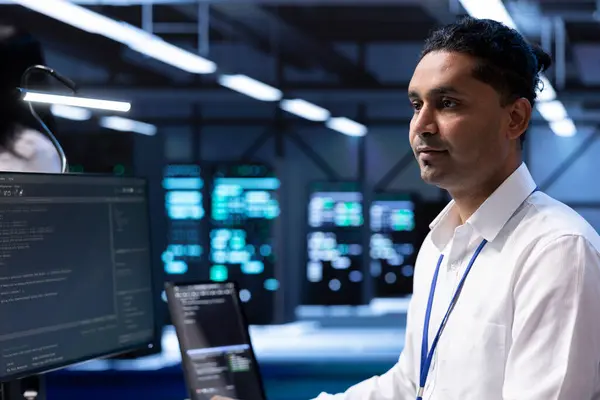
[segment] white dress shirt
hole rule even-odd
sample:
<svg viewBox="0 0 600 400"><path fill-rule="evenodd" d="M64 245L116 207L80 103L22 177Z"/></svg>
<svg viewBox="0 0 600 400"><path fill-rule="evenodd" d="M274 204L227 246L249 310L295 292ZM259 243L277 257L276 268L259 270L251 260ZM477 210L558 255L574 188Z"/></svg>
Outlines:
<svg viewBox="0 0 600 400"><path fill-rule="evenodd" d="M444 253L434 298L429 333L429 346L435 336L457 286L476 248L485 238L488 242L474 263L437 346L425 388L424 400L600 400L600 237L583 218L567 206L539 191L532 194L536 186L526 166L522 164L482 205L463 226L452 201L430 225L431 230L419 251L414 276L414 291L408 313L405 346L397 364L384 374L364 381L337 395L321 394L317 400L415 400L419 382L420 359L424 320L433 275L440 254Z"/></svg>

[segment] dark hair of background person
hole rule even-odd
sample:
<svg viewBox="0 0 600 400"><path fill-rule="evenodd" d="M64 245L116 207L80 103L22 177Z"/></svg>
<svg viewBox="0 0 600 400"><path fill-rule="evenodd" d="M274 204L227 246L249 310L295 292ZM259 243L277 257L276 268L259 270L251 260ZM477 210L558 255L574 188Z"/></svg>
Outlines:
<svg viewBox="0 0 600 400"><path fill-rule="evenodd" d="M28 128L42 131L43 129L33 116L26 103L20 100L16 93L16 88L21 87L21 78L26 69L31 66L45 63L44 55L41 44L30 34L16 27L9 25L0 25L0 148L13 153L14 142L23 128ZM30 75L30 89L48 90L48 77L41 73L35 72ZM49 129L54 130L54 120L48 107L36 106L36 110Z"/></svg>
<svg viewBox="0 0 600 400"><path fill-rule="evenodd" d="M507 105L520 98L527 98L533 108L536 98L536 89L541 88L540 73L545 71L553 64L550 56L537 46L529 44L520 33L494 20L465 17L458 21L433 31L426 41L419 59L431 52L438 51L456 52L469 55L477 59L477 64L473 72L475 78L493 87L501 96L502 105ZM525 132L520 138L522 144L525 139Z"/></svg>

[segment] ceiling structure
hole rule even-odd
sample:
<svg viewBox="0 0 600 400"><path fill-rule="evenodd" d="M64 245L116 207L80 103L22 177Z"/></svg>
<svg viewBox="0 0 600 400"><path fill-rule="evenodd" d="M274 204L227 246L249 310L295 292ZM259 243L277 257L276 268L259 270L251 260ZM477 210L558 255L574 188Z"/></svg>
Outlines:
<svg viewBox="0 0 600 400"><path fill-rule="evenodd" d="M200 55L217 63L219 73L244 74L281 90L286 98L301 98L327 108L334 115L358 120L369 126L407 124L412 112L406 99L406 90L423 41L432 28L467 13L457 0L91 0L72 1L105 16L145 29L175 45ZM202 122L218 124L263 124L273 117L278 107L276 102L260 102L222 87L217 80L218 74L191 74L144 56L115 41L68 25L5 0L0 0L0 19L25 26L45 44L50 65L79 83L81 94L132 101L131 118L157 124L184 124L198 122L197 108L202 108ZM595 125L600 123L600 24L597 0L517 0L503 2L520 29L530 41L540 44L552 54L555 64L546 74L576 125ZM543 120L539 114L534 119L543 125Z"/></svg>

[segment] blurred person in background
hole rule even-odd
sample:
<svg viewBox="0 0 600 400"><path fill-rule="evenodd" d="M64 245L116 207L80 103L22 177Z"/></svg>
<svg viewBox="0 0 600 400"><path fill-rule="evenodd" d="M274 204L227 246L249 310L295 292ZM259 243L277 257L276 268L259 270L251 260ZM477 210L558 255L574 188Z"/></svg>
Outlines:
<svg viewBox="0 0 600 400"><path fill-rule="evenodd" d="M600 400L600 236L581 216L564 204L539 191L522 157L523 139L530 122L541 73L551 65L551 58L541 50L530 46L518 32L495 21L466 18L435 31L427 40L409 86L409 99L414 109L409 136L424 181L448 191L453 199L430 226L431 230L419 251L415 267L413 296L408 310L405 345L398 362L386 373L356 384L343 393L333 395L322 393L317 400Z"/></svg>
<svg viewBox="0 0 600 400"><path fill-rule="evenodd" d="M11 25L0 25L0 171L40 172L57 173L61 171L60 157L52 143L40 130L43 129L33 116L25 102L21 101L15 93L16 88L21 86L21 77L27 68L34 65L44 64L44 58L40 43L29 34ZM47 107L38 111L43 121L52 129L53 123L51 114ZM45 83L45 75L38 73L33 73L30 79L32 86L38 86Z"/></svg>

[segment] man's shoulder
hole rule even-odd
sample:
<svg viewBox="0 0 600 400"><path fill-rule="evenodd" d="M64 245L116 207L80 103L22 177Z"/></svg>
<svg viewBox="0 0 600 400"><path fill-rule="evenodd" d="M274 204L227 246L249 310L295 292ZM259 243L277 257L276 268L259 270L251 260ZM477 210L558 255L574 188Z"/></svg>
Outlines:
<svg viewBox="0 0 600 400"><path fill-rule="evenodd" d="M600 284L600 237L594 228L577 212L565 204L544 194L544 198L538 198L531 203L532 207L519 225L511 239L504 246L509 259L514 262L513 275L514 282L527 282L534 281L539 290L554 290L557 285L579 282L584 279L593 286ZM564 295L576 295L577 291L569 290Z"/></svg>
<svg viewBox="0 0 600 400"><path fill-rule="evenodd" d="M592 227L588 221L572 208L562 202L543 193L540 193L530 200L524 215L517 219L514 229L515 240L519 240L521 243L528 242L536 242L541 246L549 245L559 239L570 238L574 240L581 238L590 243L596 250L600 251L600 236L596 230Z"/></svg>

